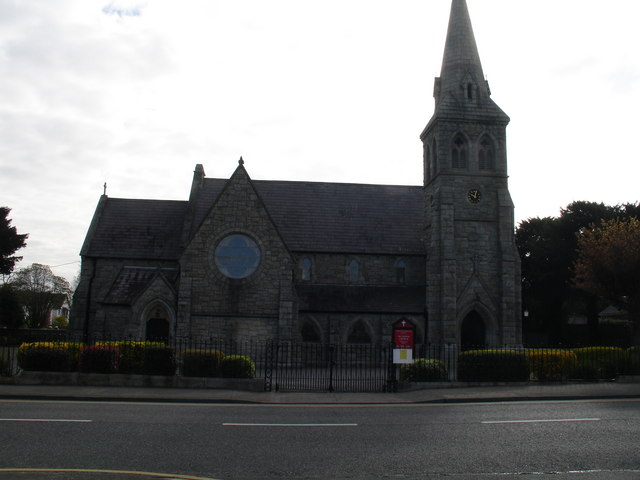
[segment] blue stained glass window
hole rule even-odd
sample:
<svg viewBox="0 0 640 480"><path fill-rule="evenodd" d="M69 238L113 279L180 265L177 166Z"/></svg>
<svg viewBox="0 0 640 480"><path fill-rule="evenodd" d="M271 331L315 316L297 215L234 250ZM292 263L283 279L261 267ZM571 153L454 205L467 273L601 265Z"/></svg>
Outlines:
<svg viewBox="0 0 640 480"><path fill-rule="evenodd" d="M261 257L259 248L255 241L243 234L234 234L226 237L219 243L215 251L215 262L220 271L226 276L233 279L238 279L245 278L252 274L259 266Z"/></svg>

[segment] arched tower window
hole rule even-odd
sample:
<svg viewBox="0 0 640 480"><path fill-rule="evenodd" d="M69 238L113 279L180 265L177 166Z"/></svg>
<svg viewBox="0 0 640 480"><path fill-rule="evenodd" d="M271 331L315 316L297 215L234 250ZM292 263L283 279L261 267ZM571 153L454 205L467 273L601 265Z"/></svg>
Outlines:
<svg viewBox="0 0 640 480"><path fill-rule="evenodd" d="M312 268L313 264L311 259L307 257L306 257L302 259L301 268L301 276L303 281L310 281L312 278Z"/></svg>
<svg viewBox="0 0 640 480"><path fill-rule="evenodd" d="M495 170L495 150L493 142L486 134L480 140L478 157L480 170Z"/></svg>
<svg viewBox="0 0 640 480"><path fill-rule="evenodd" d="M466 140L462 134L459 134L454 137L452 144L451 150L452 168L464 169L468 168L468 148Z"/></svg>
<svg viewBox="0 0 640 480"><path fill-rule="evenodd" d="M435 138L432 143L431 154L432 152L432 172L434 176L437 173L438 169L438 163L437 144Z"/></svg>
<svg viewBox="0 0 640 480"><path fill-rule="evenodd" d="M358 261L354 259L351 259L348 265L348 271L349 281L352 282L358 282L360 277L360 267Z"/></svg>
<svg viewBox="0 0 640 480"><path fill-rule="evenodd" d="M425 151L424 149L425 159L425 165L426 179L424 180L428 180L433 177L433 173L432 158L431 149L430 145L425 145Z"/></svg>

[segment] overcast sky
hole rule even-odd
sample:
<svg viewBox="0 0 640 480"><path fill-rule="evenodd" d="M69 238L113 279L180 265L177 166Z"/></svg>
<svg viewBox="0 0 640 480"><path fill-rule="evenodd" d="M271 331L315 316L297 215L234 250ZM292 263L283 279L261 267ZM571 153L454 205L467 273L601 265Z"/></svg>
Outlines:
<svg viewBox="0 0 640 480"><path fill-rule="evenodd" d="M162 0L132 1L90 0L0 0L0 205L10 207L14 227L30 236L18 269L35 262L51 265L55 273L71 280L78 273L79 252L105 181L109 197L187 200L194 166L202 162L207 176L229 178L241 154L253 179L270 179L416 185L422 183L422 153L419 135L433 113L433 78L439 75L451 0ZM640 106L640 0L467 0L479 49L495 102L512 118L507 135L510 186L517 222L532 217L557 215L560 209L576 199L614 204L639 201L638 110Z"/></svg>

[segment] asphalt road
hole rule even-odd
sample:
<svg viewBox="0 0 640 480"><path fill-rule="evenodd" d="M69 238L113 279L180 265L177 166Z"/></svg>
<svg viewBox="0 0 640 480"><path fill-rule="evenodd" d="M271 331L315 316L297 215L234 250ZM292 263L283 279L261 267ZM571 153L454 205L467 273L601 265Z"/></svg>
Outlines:
<svg viewBox="0 0 640 480"><path fill-rule="evenodd" d="M543 478L640 479L640 400L619 400L451 404L322 406L179 404L0 401L0 479L69 479L126 480L148 478L191 479L195 478L236 479L422 479L427 478L482 479L497 478L538 479Z"/></svg>

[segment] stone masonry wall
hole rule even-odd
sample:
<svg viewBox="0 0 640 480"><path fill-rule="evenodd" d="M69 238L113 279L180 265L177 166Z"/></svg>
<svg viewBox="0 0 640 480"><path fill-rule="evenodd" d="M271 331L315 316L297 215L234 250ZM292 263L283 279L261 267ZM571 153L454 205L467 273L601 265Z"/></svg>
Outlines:
<svg viewBox="0 0 640 480"><path fill-rule="evenodd" d="M181 285L178 321L178 335L230 336L257 337L267 333L271 336L280 335L280 329L284 326L284 336L290 329L294 316L282 318L280 311L281 301L293 301L292 262L291 257L254 188L244 168L240 166L232 176L227 186L190 242L181 259ZM247 235L259 245L261 259L257 270L247 278L237 279L228 278L216 267L214 254L219 242L229 235L237 233Z"/></svg>

